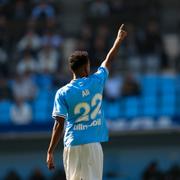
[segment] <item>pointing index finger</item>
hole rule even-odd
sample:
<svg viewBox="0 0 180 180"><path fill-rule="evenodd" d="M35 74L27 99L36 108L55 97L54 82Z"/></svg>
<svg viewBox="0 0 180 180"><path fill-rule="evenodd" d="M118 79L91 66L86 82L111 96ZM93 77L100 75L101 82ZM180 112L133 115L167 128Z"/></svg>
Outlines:
<svg viewBox="0 0 180 180"><path fill-rule="evenodd" d="M123 23L120 27L120 30L123 30L124 24Z"/></svg>

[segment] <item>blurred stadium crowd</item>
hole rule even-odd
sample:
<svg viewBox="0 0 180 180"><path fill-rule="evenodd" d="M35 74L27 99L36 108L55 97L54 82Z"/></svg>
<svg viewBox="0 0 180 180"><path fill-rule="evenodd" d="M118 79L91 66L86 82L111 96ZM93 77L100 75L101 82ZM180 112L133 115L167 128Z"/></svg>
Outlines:
<svg viewBox="0 0 180 180"><path fill-rule="evenodd" d="M165 11L169 7L165 7L158 1L140 1L136 2L128 0L127 1L119 0L96 0L92 1L88 0L81 2L80 15L77 13L76 21L66 18L62 11L66 11L65 5L71 6L73 10L74 3L66 2L55 0L29 0L25 1L21 0L12 1L8 0L2 0L0 3L0 117L0 124L10 124L25 125L32 122L45 123L50 121L54 95L56 90L65 84L72 78L67 65L67 59L71 52L75 50L87 50L91 59L92 72L94 72L105 57L114 40L118 27L122 22L125 23L128 31L128 38L120 49L120 53L112 67L110 75L105 88L105 99L104 103L106 111L106 116L109 120L109 127L115 130L131 128L138 128L169 127L178 123L178 117L180 114L180 106L179 45L179 38L178 29L165 23ZM66 29L68 23L72 29ZM130 119L130 124L125 120Z"/></svg>
<svg viewBox="0 0 180 180"><path fill-rule="evenodd" d="M158 164L155 160L153 163L152 161L142 173L142 175L141 179L144 180L178 180L180 176L180 168L179 166L175 164L168 169L167 171L163 171L159 169ZM51 176L52 177L47 177L40 169L36 169L25 179L32 180L45 180L49 179L54 180L66 180L65 176L64 171L60 169L54 172ZM129 178L127 177L131 175L127 175L124 177L124 175L118 175L118 172L109 171L108 173L107 171L103 178L104 180L111 179L117 180L122 179L127 179ZM4 180L20 180L22 179L20 175L15 171L11 170L5 175Z"/></svg>
<svg viewBox="0 0 180 180"><path fill-rule="evenodd" d="M128 0L79 0L75 1L65 0L0 0L0 132L8 132L7 126L14 126L10 129L14 132L15 125L31 125L29 130L33 131L34 129L52 121L51 114L54 97L56 90L70 81L71 77L68 67L67 59L73 50L88 50L91 61L92 72L95 72L97 68L105 57L115 38L118 28L121 23L125 23L128 33L128 37L121 47L119 54L112 67L109 78L106 84L104 95L105 96L104 103L106 115L110 129L116 131L127 129L139 129L164 128L177 127L180 121L180 56L179 52L180 48L180 11L175 8L179 6L178 0L176 5L171 6L162 0L140 0L136 1ZM180 168L177 166L173 166L166 172L159 170L156 162L152 162L142 173L142 179L146 180L155 179L161 179L165 180L174 179L179 179L180 175ZM42 180L47 179L43 173L37 169L29 177L30 180ZM4 178L6 180L18 180L22 178L16 172L12 171L7 174ZM64 174L59 171L51 179L64 179ZM106 174L107 179L119 178L112 171Z"/></svg>
<svg viewBox="0 0 180 180"><path fill-rule="evenodd" d="M29 177L25 178L31 180L44 180L48 179L55 180L66 180L64 171L61 170L61 169L57 171L55 171L53 175L52 174L50 178L49 176L49 178L44 175L43 172L40 171L42 170L36 169L31 173L30 173ZM12 170L8 172L6 176L5 174L4 180L21 180L22 178L16 171Z"/></svg>

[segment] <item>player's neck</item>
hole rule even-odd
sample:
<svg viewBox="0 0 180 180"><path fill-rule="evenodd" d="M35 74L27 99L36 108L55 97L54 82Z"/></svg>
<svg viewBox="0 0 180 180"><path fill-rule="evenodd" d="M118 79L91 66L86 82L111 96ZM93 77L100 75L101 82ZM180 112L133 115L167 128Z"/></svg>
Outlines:
<svg viewBox="0 0 180 180"><path fill-rule="evenodd" d="M78 75L80 76L74 75L73 76L73 80L85 77L86 76L84 76L80 75L82 76Z"/></svg>
<svg viewBox="0 0 180 180"><path fill-rule="evenodd" d="M73 80L85 77L87 77L87 75L83 73L84 74L73 74Z"/></svg>

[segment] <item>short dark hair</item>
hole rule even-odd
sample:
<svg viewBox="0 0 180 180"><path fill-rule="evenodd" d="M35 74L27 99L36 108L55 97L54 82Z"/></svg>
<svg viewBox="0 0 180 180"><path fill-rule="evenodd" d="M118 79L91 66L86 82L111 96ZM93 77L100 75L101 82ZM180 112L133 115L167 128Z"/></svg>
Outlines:
<svg viewBox="0 0 180 180"><path fill-rule="evenodd" d="M69 58L69 64L70 68L74 71L76 71L84 65L88 63L89 60L88 53L87 51L75 51Z"/></svg>

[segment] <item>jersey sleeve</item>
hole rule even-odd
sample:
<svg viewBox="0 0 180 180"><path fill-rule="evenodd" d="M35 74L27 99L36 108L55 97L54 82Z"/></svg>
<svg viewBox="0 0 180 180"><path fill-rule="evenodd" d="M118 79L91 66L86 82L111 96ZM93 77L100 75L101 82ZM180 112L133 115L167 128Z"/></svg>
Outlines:
<svg viewBox="0 0 180 180"><path fill-rule="evenodd" d="M106 67L100 66L97 71L94 75L99 79L100 79L100 80L104 85L108 77L109 73L108 69Z"/></svg>
<svg viewBox="0 0 180 180"><path fill-rule="evenodd" d="M63 96L58 90L55 96L54 105L52 115L53 118L57 117L55 116L66 118L67 116L67 107Z"/></svg>

